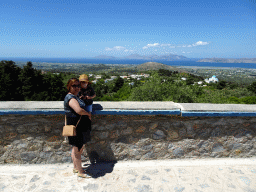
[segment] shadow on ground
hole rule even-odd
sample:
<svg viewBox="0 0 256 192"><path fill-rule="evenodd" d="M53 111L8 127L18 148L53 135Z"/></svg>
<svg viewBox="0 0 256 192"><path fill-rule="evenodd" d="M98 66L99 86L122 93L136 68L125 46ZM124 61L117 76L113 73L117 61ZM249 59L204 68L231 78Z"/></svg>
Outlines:
<svg viewBox="0 0 256 192"><path fill-rule="evenodd" d="M97 152L94 151L90 153L89 157L91 164L83 164L84 168L85 171L94 178L102 177L103 176L107 173L111 173L113 171L114 165L118 162L115 160L105 160L101 159L97 153Z"/></svg>

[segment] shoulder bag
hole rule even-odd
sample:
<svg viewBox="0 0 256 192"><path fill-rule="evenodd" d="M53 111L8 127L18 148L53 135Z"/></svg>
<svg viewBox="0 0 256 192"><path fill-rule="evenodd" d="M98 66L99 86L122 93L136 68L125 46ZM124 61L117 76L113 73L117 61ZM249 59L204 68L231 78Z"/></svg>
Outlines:
<svg viewBox="0 0 256 192"><path fill-rule="evenodd" d="M82 115L80 118L76 125L77 126L71 125L67 125L66 114L65 117L65 126L63 126L63 131L62 136L76 136L76 128L81 119Z"/></svg>

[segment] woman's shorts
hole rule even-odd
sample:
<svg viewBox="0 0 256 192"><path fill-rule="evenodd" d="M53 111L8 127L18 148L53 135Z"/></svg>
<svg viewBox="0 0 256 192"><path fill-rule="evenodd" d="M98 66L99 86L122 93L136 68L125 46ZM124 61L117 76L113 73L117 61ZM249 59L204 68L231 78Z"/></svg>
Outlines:
<svg viewBox="0 0 256 192"><path fill-rule="evenodd" d="M68 137L69 143L69 144L73 146L78 147L79 152L80 150L84 144L85 144L91 140L90 131L91 130L88 130L85 132L80 133L75 136L70 136Z"/></svg>
<svg viewBox="0 0 256 192"><path fill-rule="evenodd" d="M68 139L69 140L69 144L73 146L78 147L79 152L82 147L84 143L85 144L91 140L91 134L90 136L91 128L91 120L87 117L89 116L82 116L82 117L76 129L76 136L69 136ZM77 122L79 118L67 118L67 124L70 125L76 125Z"/></svg>

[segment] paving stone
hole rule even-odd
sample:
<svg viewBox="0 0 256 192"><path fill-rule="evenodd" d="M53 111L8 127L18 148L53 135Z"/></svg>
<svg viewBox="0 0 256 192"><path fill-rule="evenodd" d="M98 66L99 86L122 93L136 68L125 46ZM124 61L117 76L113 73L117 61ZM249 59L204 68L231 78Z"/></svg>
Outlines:
<svg viewBox="0 0 256 192"><path fill-rule="evenodd" d="M88 179L77 177L77 174L73 174L73 164L37 165L12 165L8 164L0 166L0 191L37 191L41 192L54 191L105 191L109 192L122 191L152 191L156 192L161 191L184 191L182 192L191 191L233 191L237 192L248 191L252 191L256 189L255 181L256 177L255 162L255 158L249 159L234 159L228 158L221 160L215 160L211 159L205 160L169 160L145 161L117 162L110 172L103 171L107 168L102 164L101 170L104 174ZM67 177L63 177L63 173L68 173Z"/></svg>
<svg viewBox="0 0 256 192"><path fill-rule="evenodd" d="M140 185L142 184L139 185L136 187L134 189L139 192L152 192L152 187L151 189L150 185Z"/></svg>
<svg viewBox="0 0 256 192"><path fill-rule="evenodd" d="M156 174L160 172L156 169L152 170L149 170L144 173L151 174Z"/></svg>
<svg viewBox="0 0 256 192"><path fill-rule="evenodd" d="M27 191L33 191L37 186L38 185L34 184L28 188Z"/></svg>
<svg viewBox="0 0 256 192"><path fill-rule="evenodd" d="M35 182L39 180L41 178L37 175L34 175L32 179L31 178L30 182Z"/></svg>
<svg viewBox="0 0 256 192"><path fill-rule="evenodd" d="M88 184L87 186L83 186L83 187L84 190L88 190L97 191L99 187L99 185L97 184Z"/></svg>
<svg viewBox="0 0 256 192"><path fill-rule="evenodd" d="M152 179L146 176L144 174L141 179L142 180L150 180Z"/></svg>
<svg viewBox="0 0 256 192"><path fill-rule="evenodd" d="M52 183L50 181L47 181L43 182L43 185L50 185Z"/></svg>
<svg viewBox="0 0 256 192"><path fill-rule="evenodd" d="M136 182L136 178L132 179L129 179L128 182L135 183Z"/></svg>
<svg viewBox="0 0 256 192"><path fill-rule="evenodd" d="M181 192L185 190L185 187L174 187L175 192Z"/></svg>

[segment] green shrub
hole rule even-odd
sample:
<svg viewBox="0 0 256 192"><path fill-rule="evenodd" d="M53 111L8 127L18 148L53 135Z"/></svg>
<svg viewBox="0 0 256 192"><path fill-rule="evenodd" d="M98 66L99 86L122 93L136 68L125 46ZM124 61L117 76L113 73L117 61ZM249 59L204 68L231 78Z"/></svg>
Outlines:
<svg viewBox="0 0 256 192"><path fill-rule="evenodd" d="M234 96L230 97L229 96L228 101L229 103L240 104L241 103L239 98L238 98Z"/></svg>
<svg viewBox="0 0 256 192"><path fill-rule="evenodd" d="M241 97L240 101L245 104L256 104L256 96L250 96L242 98Z"/></svg>

